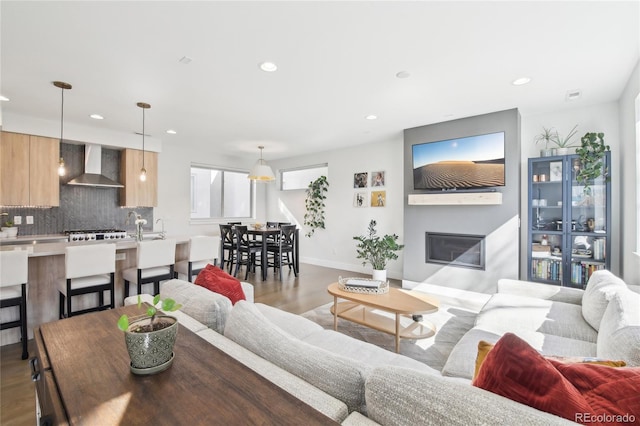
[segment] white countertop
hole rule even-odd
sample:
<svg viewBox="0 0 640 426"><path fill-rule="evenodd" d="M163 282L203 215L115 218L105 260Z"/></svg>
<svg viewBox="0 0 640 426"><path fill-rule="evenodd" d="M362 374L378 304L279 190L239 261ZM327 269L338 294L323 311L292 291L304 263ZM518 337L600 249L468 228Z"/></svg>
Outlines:
<svg viewBox="0 0 640 426"><path fill-rule="evenodd" d="M0 250L27 250L30 257L52 256L65 254L65 248L69 246L74 246L94 244L116 243L116 250L136 249L137 243L134 239L120 240L116 241L108 240L81 242L36 242L39 241L46 241L41 239L39 240L34 239L34 236L27 236L25 237L17 237L24 239L24 243L16 243L16 239L0 239ZM175 239L177 244L183 244L189 241L190 236L167 236L166 239ZM12 240L11 244L2 244L6 240ZM52 239L57 239L52 236Z"/></svg>

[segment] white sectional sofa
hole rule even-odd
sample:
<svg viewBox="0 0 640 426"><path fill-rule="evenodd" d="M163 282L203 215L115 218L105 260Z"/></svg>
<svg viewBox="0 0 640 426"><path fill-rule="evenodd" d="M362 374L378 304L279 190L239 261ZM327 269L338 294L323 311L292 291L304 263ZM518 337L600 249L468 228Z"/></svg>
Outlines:
<svg viewBox="0 0 640 426"><path fill-rule="evenodd" d="M596 271L590 279L585 290L576 289L523 281L504 279L498 282L498 292L491 297L478 314L474 327L465 334L454 348L442 371L443 376L462 377L470 380L474 373L478 341L483 340L493 344L508 331L514 333L544 355L587 357L593 357L612 360L624 360L628 366L640 366L640 294L633 291L619 278L608 271Z"/></svg>
<svg viewBox="0 0 640 426"><path fill-rule="evenodd" d="M424 364L322 327L300 316L285 312L266 305L253 303L253 292L250 284L242 283L248 300L237 302L234 307L227 298L185 281L174 279L161 285L161 297L171 297L184 306L175 313L181 324L248 367L339 423L346 425L401 425L434 424L442 425L519 424L540 425L573 424L569 421L472 386L467 379L442 376L440 372ZM128 298L126 303L137 303L137 298ZM477 343L472 352L477 354Z"/></svg>

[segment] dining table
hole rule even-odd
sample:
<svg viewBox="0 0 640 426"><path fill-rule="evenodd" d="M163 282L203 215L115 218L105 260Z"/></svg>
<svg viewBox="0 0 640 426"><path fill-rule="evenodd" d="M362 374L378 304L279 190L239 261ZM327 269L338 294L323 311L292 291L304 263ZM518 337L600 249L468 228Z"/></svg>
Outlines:
<svg viewBox="0 0 640 426"><path fill-rule="evenodd" d="M267 263L266 261L268 253L268 245L269 237L277 237L280 233L280 227L261 227L256 229L252 226L247 226L247 233L255 237L260 237L262 245L261 248L261 268L262 280L266 280L267 274ZM299 228L296 227L294 239L293 260L296 270L299 271Z"/></svg>

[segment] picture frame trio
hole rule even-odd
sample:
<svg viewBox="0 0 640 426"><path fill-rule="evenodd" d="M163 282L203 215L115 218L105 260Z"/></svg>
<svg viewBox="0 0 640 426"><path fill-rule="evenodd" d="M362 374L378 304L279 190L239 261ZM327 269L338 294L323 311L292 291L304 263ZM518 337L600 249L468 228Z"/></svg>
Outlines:
<svg viewBox="0 0 640 426"><path fill-rule="evenodd" d="M374 171L372 172L362 172L354 173L353 188L355 189L353 201L353 206L357 208L374 207L386 207L386 190L377 189L385 187L385 171ZM370 192L362 189L369 187L373 188Z"/></svg>

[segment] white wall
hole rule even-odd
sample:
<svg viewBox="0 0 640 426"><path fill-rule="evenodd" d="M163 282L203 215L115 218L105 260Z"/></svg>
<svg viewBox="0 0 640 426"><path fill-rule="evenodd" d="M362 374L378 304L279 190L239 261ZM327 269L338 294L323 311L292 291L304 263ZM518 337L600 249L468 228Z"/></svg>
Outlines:
<svg viewBox="0 0 640 426"><path fill-rule="evenodd" d="M639 175L640 171L640 129L640 102L636 101L640 94L640 61L634 69L618 103L620 115L620 136L622 143L620 152L622 171L622 188L620 193L624 195L621 200L622 214L621 247L622 275L627 284L640 285L640 256L632 253L640 249L638 222L640 215L640 201L639 197L640 183Z"/></svg>
<svg viewBox="0 0 640 426"><path fill-rule="evenodd" d="M527 199L527 158L532 157L538 157L541 145L536 145L534 141L535 136L541 132L543 127L554 127L561 135L565 135L572 129L574 125L578 124L578 132L575 138L575 143L580 144L580 137L588 132L603 132L605 143L610 145L612 153L611 179L612 197L612 239L611 270L616 274L620 275L620 264L621 200L620 189L622 172L621 167L621 144L619 128L619 109L616 101L604 104L584 107L580 107L534 115L522 115L521 126L522 155L521 184L521 238L522 246L520 263L521 277L526 278L527 266L526 249L528 242L528 238L526 226L528 222Z"/></svg>
<svg viewBox="0 0 640 426"><path fill-rule="evenodd" d="M301 261L323 266L367 273L371 273L371 265L364 267L356 257L356 243L351 237L365 233L370 219L376 219L379 235L398 233L400 244L403 240L403 210L405 202L403 195L403 172L402 168L403 148L402 134L400 129L396 138L387 142L371 144L331 151L270 162L277 175L277 169L285 169L327 163L329 188L326 203L326 230L317 230L311 238L303 236L308 230L303 224L305 210L304 203L306 195L304 190L279 191L279 182L269 184L266 196L266 213L264 217L258 216L258 220L287 221L298 224L302 228L300 246ZM369 179L372 171L385 171L385 187L376 189L386 190L387 205L383 207L373 207L359 208L353 207L353 198L356 191L353 187L353 174L361 172L369 172ZM387 265L389 277L402 279L402 252L399 259L391 262ZM359 190L372 191L370 187Z"/></svg>

